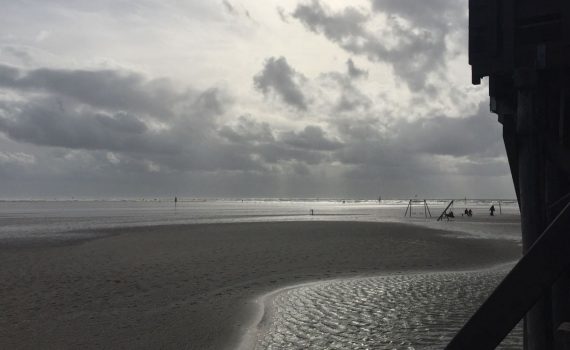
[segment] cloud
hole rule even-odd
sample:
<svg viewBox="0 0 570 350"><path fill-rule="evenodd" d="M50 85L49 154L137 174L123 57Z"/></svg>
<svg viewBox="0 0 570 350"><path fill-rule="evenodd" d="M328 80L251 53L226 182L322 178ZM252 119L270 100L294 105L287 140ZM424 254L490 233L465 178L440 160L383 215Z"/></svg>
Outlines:
<svg viewBox="0 0 570 350"><path fill-rule="evenodd" d="M364 0L357 5L308 0L278 3L235 0L201 1L145 0L134 6L129 2L109 0L94 1L32 0L33 6L23 6L20 1L5 2L0 50L0 197L6 193L98 194L105 196L182 193L210 196L342 196L377 197L379 189L383 195L405 195L410 191L443 191L455 181L460 194L476 176L486 180L474 193L508 173L496 119L475 107L486 98L487 92L468 87L469 76L465 61L466 0ZM320 52L323 59L315 60L314 52ZM260 22L252 26L249 17Z"/></svg>
<svg viewBox="0 0 570 350"><path fill-rule="evenodd" d="M22 152L4 152L0 151L0 164L4 164L3 165L11 163L14 164L24 164L22 165L32 164L36 163L36 156Z"/></svg>
<svg viewBox="0 0 570 350"><path fill-rule="evenodd" d="M175 91L167 80L145 80L142 75L130 72L111 70L73 70L51 69L46 68L30 70L24 70L0 64L0 88L16 89L22 91L49 93L67 97L94 107L118 110L125 110L152 115L158 117L167 117L171 115L170 105L174 104L186 97L184 93L180 94Z"/></svg>
<svg viewBox="0 0 570 350"><path fill-rule="evenodd" d="M486 106L481 106L477 114L463 118L451 118L442 116L410 122L401 122L398 126L399 136L402 140L401 147L415 153L422 153L440 155L448 155L458 157L467 156L476 157L474 156L496 157L503 153L502 138L497 128L499 127L495 118L486 111Z"/></svg>
<svg viewBox="0 0 570 350"><path fill-rule="evenodd" d="M442 116L412 121L398 119L387 123L372 122L364 120L344 119L331 119L345 146L332 154L332 159L344 164L350 164L360 169L360 175L367 174L372 177L374 173L380 172L387 176L399 177L404 176L415 178L421 174L438 174L444 176L452 174L461 175L507 175L509 171L504 153L504 148L500 134L493 132L498 126L495 119L487 110L485 104L481 104L479 110L472 115L464 118L457 118Z"/></svg>
<svg viewBox="0 0 570 350"><path fill-rule="evenodd" d="M368 21L369 16L352 7L347 7L342 11L337 13L333 13L322 5L318 0L314 0L307 4L299 4L291 15L299 20L312 31L317 33L322 31L326 37L335 42L342 44L351 38L356 37L365 37L366 33L363 25Z"/></svg>
<svg viewBox="0 0 570 350"><path fill-rule="evenodd" d="M223 0L222 3L227 12L233 15L236 15L237 13L237 12L234 7L229 1L225 0Z"/></svg>
<svg viewBox="0 0 570 350"><path fill-rule="evenodd" d="M429 2L412 0L371 0L373 11L395 15L405 19L420 28L433 29L438 29L442 31L455 30L459 29L459 26L466 24L467 16L467 9L465 1L449 0L430 0Z"/></svg>
<svg viewBox="0 0 570 350"><path fill-rule="evenodd" d="M344 145L336 140L327 138L327 136L323 130L318 126L309 125L299 132L292 131L281 133L280 138L284 143L297 148L322 151L332 151L340 148Z"/></svg>
<svg viewBox="0 0 570 350"><path fill-rule="evenodd" d="M289 23L288 16L283 8L278 6L276 9L279 17L283 23Z"/></svg>
<svg viewBox="0 0 570 350"><path fill-rule="evenodd" d="M50 99L40 99L16 104L0 106L0 130L14 140L22 141L40 145L62 147L76 149L99 149L134 152L171 152L176 148L166 140L162 140L151 133L145 123L139 117L123 112L118 112L114 114L84 110L79 106L69 106L62 108L62 104Z"/></svg>
<svg viewBox="0 0 570 350"><path fill-rule="evenodd" d="M367 71L357 68L352 59L348 59L346 63L347 64L348 74L351 78L359 78L364 77L364 78L368 77L368 71Z"/></svg>
<svg viewBox="0 0 570 350"><path fill-rule="evenodd" d="M259 122L250 117L243 116L232 126L225 125L219 130L220 135L230 142L232 149L248 154L263 161L266 169L284 162L301 162L314 165L322 163L328 156L328 152L343 146L339 141L327 138L326 133L318 126L308 126L300 132L290 131L275 131L267 122Z"/></svg>
<svg viewBox="0 0 570 350"><path fill-rule="evenodd" d="M332 109L332 113L350 113L368 111L373 105L372 100L355 85L355 80L366 76L367 72L359 69L355 67L351 59L347 63L348 72L344 74L337 72L329 72L321 75L321 78L325 81L332 81L336 87L338 93L338 97Z"/></svg>
<svg viewBox="0 0 570 350"><path fill-rule="evenodd" d="M294 70L288 63L285 57L270 57L265 62L263 70L254 77L254 86L265 95L268 95L271 91L280 98L287 104L299 110L303 111L307 110L307 100L300 87L300 83L305 79L302 75Z"/></svg>
<svg viewBox="0 0 570 350"><path fill-rule="evenodd" d="M45 30L41 30L37 35L35 39L36 42L41 42L45 40L50 37L51 34L50 31Z"/></svg>
<svg viewBox="0 0 570 350"><path fill-rule="evenodd" d="M268 122L258 122L250 116L240 116L235 126L224 125L219 129L219 135L233 143L246 144L257 144L261 143L274 142L275 140L274 134Z"/></svg>
<svg viewBox="0 0 570 350"><path fill-rule="evenodd" d="M8 46L4 46L0 47L0 53L3 57L5 55L14 58L18 61L22 63L27 65L32 63L33 62L33 58L32 57L27 51L17 47L6 45Z"/></svg>
<svg viewBox="0 0 570 350"><path fill-rule="evenodd" d="M200 92L192 89L178 91L166 80L149 81L139 74L116 71L74 71L45 69L26 71L6 66L0 66L0 87L17 99L0 99L0 132L12 140L35 145L93 152L106 152L97 161L128 169L135 164L142 171L212 171L218 169L254 169L260 167L245 154L240 154L234 149L223 144L217 134L218 118L224 114L229 101L219 89L211 88ZM111 161L107 155L109 151L114 153ZM93 89L91 95L88 86ZM153 102L159 106L150 106Z"/></svg>
<svg viewBox="0 0 570 350"><path fill-rule="evenodd" d="M369 30L370 24L374 18L374 13L365 13L363 9L348 7L341 11L334 12L326 7L318 0L314 0L308 3L298 5L292 15L313 32L320 33L350 53L365 56L372 60L389 64L397 76L405 82L412 91L429 90L433 92L434 88L428 82L430 75L443 72L446 65L447 43L447 36L463 24L466 17L461 4L456 4L450 0L438 0L433 2L384 0L373 1L373 10L384 15L385 25L378 31Z"/></svg>

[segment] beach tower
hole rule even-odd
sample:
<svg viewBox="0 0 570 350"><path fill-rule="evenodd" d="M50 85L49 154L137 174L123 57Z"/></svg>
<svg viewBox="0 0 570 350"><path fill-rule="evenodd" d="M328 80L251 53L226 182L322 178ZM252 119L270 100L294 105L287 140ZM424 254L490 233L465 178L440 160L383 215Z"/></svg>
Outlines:
<svg viewBox="0 0 570 350"><path fill-rule="evenodd" d="M529 350L567 349L570 317L570 177L570 0L469 0L469 62L472 67L472 82L479 85L482 78L488 77L491 112L495 113L503 127L503 137L521 214L522 239L524 256L450 343L447 349L493 349L519 321L524 318L524 349Z"/></svg>

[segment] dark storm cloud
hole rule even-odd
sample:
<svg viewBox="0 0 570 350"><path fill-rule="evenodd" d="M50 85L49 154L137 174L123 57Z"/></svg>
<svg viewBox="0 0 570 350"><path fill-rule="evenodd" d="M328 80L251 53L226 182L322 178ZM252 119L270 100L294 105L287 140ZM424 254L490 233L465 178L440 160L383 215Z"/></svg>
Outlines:
<svg viewBox="0 0 570 350"><path fill-rule="evenodd" d="M467 8L464 0L431 0L427 1L405 0L371 0L373 10L379 12L402 17L421 28L436 28L443 31L456 29L460 28L450 28L450 26L458 26L466 23L467 17Z"/></svg>
<svg viewBox="0 0 570 350"><path fill-rule="evenodd" d="M348 74L351 78L355 78L368 77L368 71L367 71L357 68L352 59L348 59L346 63L347 64Z"/></svg>
<svg viewBox="0 0 570 350"><path fill-rule="evenodd" d="M125 171L141 168L150 171L204 171L262 169L261 165L241 149L224 144L217 134L219 118L226 110L228 99L217 89L209 89L201 92L186 90L179 92L172 89L168 80L148 81L141 75L116 71L72 71L42 69L27 71L0 65L0 88L17 95L17 99L0 101L0 132L12 140L40 146L48 146L83 152L92 155L107 151L116 152L111 158L91 157L91 161ZM94 89L90 96L88 86ZM157 106L148 106L156 102Z"/></svg>
<svg viewBox="0 0 570 350"><path fill-rule="evenodd" d="M95 107L125 110L141 113L147 113L157 117L166 117L172 115L169 106L185 96L176 93L164 80L146 81L143 76L135 73L107 70L88 71L84 70L36 69L27 71L0 64L0 87L12 89L61 95Z"/></svg>
<svg viewBox="0 0 570 350"><path fill-rule="evenodd" d="M399 121L389 124L382 124L377 120L333 119L332 121L344 142L345 146L332 154L332 159L345 164L351 164L360 169L359 173L363 176L368 172L370 177L379 172L387 176L403 176L414 177L427 173L433 174L490 175L508 175L508 168L504 154L504 149L495 117L488 112L485 104L482 104L476 114L463 118L455 118L442 116L429 119L422 119L414 121Z"/></svg>
<svg viewBox="0 0 570 350"><path fill-rule="evenodd" d="M366 76L367 72L359 69L355 67L350 59L347 63L348 70L346 74L342 74L337 72L331 72L320 75L322 79L333 81L338 87L339 96L335 104L332 109L332 112L337 113L365 111L369 109L373 104L369 97L360 90L355 84L353 80Z"/></svg>
<svg viewBox="0 0 570 350"><path fill-rule="evenodd" d="M250 117L241 116L238 120L236 125L230 126L224 126L219 130L219 134L232 144L232 148L244 153L250 154L261 158L266 165L274 165L284 161L288 161L303 162L309 164L319 164L326 160L329 152L339 148L343 145L338 141L327 137L326 133L319 127L315 126L309 126L299 132L289 131L280 131L277 138L269 123L255 121Z"/></svg>
<svg viewBox="0 0 570 350"><path fill-rule="evenodd" d="M336 140L328 138L325 132L320 127L310 125L305 127L302 131L298 132L288 131L290 132L284 132L279 136L284 143L297 148L312 150L327 151L335 150L340 148L344 145Z"/></svg>
<svg viewBox="0 0 570 350"><path fill-rule="evenodd" d="M177 148L166 140L162 140L149 132L146 125L136 116L122 112L111 114L81 110L70 106L66 107L60 101L50 100L36 100L10 106L0 106L0 130L12 139L32 143L38 145L54 146L75 149L99 149L134 152L172 152Z"/></svg>
<svg viewBox="0 0 570 350"><path fill-rule="evenodd" d="M308 4L299 4L291 16L298 19L313 32L323 32L325 36L335 42L341 44L353 38L360 37L364 37L366 33L363 26L368 20L368 16L355 8L349 7L338 13L333 13L321 5L318 0L314 0Z"/></svg>
<svg viewBox="0 0 570 350"><path fill-rule="evenodd" d="M265 163L274 164L278 164L285 161L290 161L303 162L310 165L317 165L322 163L329 159L328 154L322 152L297 148L280 142L270 143L256 146L252 151L255 154L259 155Z"/></svg>
<svg viewBox="0 0 570 350"><path fill-rule="evenodd" d="M323 6L319 0L314 0L309 3L298 5L292 15L305 25L308 29L316 33L321 33L344 49L354 54L364 55L370 59L390 64L397 76L405 81L411 90L416 91L425 89L434 90L426 81L431 73L440 72L445 67L447 50L446 37L452 31L457 29L458 18L465 18L462 8L451 0L425 1L374 1L373 10L386 14L386 27L379 33L370 31L367 27L373 13L364 13L363 10L350 7L338 12L334 12ZM425 11L427 18L421 16Z"/></svg>
<svg viewBox="0 0 570 350"><path fill-rule="evenodd" d="M437 117L402 123L398 128L403 148L408 148L411 152L441 155L459 156L499 156L501 149L501 136L498 130L499 126L494 116L481 111L475 115L464 118Z"/></svg>
<svg viewBox="0 0 570 350"><path fill-rule="evenodd" d="M304 78L301 74L295 71L288 63L285 57L270 57L265 62L263 70L254 77L254 86L264 94L266 95L272 92L283 100L287 104L300 110L307 110L307 101L299 85Z"/></svg>
<svg viewBox="0 0 570 350"><path fill-rule="evenodd" d="M237 125L231 127L227 125L222 126L219 132L220 136L234 143L246 144L250 143L254 144L272 142L276 141L270 125L266 122L257 122L250 116L240 116L237 121Z"/></svg>
<svg viewBox="0 0 570 350"><path fill-rule="evenodd" d="M79 154L94 168L117 172L191 172L242 171L265 172L293 171L305 174L306 169L302 164L321 164L328 156L322 151L337 148L337 141L327 138L324 130L310 126L298 133L278 133L284 140L276 139L276 133L268 123L255 121L252 117L241 117L229 125L218 119L226 112L229 101L218 89L209 89L201 92L190 90L179 92L172 89L168 81L149 81L141 75L119 71L78 71L39 69L27 71L7 66L0 66L0 88L16 94L20 98L0 101L0 132L11 140L38 146L46 146L69 150L74 157ZM283 93L297 101L288 84L299 77L284 61L278 59L268 61L267 75L259 78L259 83L272 90ZM90 96L87 86L94 88ZM150 108L149 103L158 104ZM157 102L157 96L163 97Z"/></svg>

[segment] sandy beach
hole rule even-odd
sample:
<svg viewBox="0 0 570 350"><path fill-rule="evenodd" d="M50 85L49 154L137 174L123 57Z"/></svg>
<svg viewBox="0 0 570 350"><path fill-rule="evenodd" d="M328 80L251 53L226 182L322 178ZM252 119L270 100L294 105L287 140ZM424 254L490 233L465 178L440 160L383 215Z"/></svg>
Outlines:
<svg viewBox="0 0 570 350"><path fill-rule="evenodd" d="M165 226L115 229L104 232L103 238L73 243L26 246L0 245L0 349L146 348L199 349L222 349L235 347L254 312L253 299L259 295L291 284L347 276L371 275L389 272L453 270L489 266L518 259L521 250L516 242L506 240L455 238L447 232L411 225L390 223L338 222L285 222L281 223L248 223Z"/></svg>

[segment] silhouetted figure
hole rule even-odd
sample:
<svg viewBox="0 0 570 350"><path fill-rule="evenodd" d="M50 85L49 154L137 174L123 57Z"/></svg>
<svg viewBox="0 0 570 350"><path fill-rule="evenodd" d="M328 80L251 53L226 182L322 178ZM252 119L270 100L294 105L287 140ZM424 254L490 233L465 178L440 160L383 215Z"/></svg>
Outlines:
<svg viewBox="0 0 570 350"><path fill-rule="evenodd" d="M474 215L472 214L472 210L470 208L468 211L468 216L472 217L470 216Z"/></svg>
<svg viewBox="0 0 570 350"><path fill-rule="evenodd" d="M314 215L314 210L312 209L310 209L310 215Z"/></svg>
<svg viewBox="0 0 570 350"><path fill-rule="evenodd" d="M464 212L465 215L469 216L469 212L467 208L466 208Z"/></svg>
<svg viewBox="0 0 570 350"><path fill-rule="evenodd" d="M489 210L490 212L490 216L494 216L495 209L494 205L492 205Z"/></svg>

